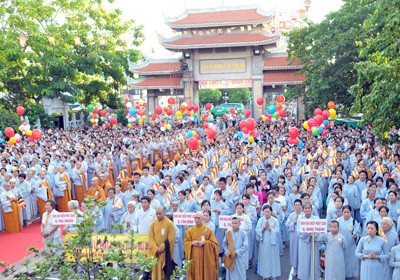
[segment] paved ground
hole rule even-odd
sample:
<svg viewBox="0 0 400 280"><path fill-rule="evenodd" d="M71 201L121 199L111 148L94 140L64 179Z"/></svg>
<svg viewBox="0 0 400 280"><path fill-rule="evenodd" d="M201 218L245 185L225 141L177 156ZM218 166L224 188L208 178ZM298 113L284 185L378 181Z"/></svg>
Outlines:
<svg viewBox="0 0 400 280"><path fill-rule="evenodd" d="M289 248L287 247L285 248L284 249L284 253L282 257L281 258L281 272L282 272L281 276L282 277L276 278L280 280L284 280L289 279L289 277L291 269L289 257ZM254 266L253 268L248 270L247 273L247 279L252 280L258 280L263 278L255 273L254 272Z"/></svg>

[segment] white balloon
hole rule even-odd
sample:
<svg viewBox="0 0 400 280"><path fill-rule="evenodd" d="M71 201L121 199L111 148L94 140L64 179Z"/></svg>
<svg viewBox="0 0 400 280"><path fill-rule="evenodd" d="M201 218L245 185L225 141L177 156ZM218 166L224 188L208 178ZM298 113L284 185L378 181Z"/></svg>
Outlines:
<svg viewBox="0 0 400 280"><path fill-rule="evenodd" d="M131 108L132 107L132 103L131 102L127 102L126 104L127 108Z"/></svg>

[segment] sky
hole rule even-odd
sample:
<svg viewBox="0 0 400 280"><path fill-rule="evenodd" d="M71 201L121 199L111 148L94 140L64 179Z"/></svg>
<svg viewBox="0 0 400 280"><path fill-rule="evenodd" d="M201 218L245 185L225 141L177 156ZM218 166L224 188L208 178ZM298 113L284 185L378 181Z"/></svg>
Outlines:
<svg viewBox="0 0 400 280"><path fill-rule="evenodd" d="M304 7L304 0L193 0L146 0L142 1L132 0L116 0L111 4L111 8L120 8L123 12L123 19L134 19L136 23L144 25L145 41L140 48L145 55L152 58L165 58L172 55L169 51L165 50L158 42L160 33L167 38L172 37L172 31L165 23L169 19L173 19L178 17L184 13L186 9L209 9L223 7L231 7L256 6L266 12L275 10L275 15L289 18L292 13ZM342 4L342 0L311 0L311 4L308 15L311 20L318 22L322 20L326 14L331 11L338 10Z"/></svg>

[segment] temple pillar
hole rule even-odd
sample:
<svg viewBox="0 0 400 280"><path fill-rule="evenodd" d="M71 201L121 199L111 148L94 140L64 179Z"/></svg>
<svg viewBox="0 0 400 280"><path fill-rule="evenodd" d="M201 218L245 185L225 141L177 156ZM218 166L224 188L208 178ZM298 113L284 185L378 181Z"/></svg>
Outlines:
<svg viewBox="0 0 400 280"><path fill-rule="evenodd" d="M155 107L158 105L157 98L154 92L153 91L151 92L148 91L147 96L147 98L148 112L155 113Z"/></svg>
<svg viewBox="0 0 400 280"><path fill-rule="evenodd" d="M263 89L263 76L264 56L262 55L253 55L252 58L252 77L251 75L252 81L252 93L250 105L251 105L252 117L255 119L260 116L261 116L263 112L263 108L265 105L260 106L256 103L257 98L264 98Z"/></svg>

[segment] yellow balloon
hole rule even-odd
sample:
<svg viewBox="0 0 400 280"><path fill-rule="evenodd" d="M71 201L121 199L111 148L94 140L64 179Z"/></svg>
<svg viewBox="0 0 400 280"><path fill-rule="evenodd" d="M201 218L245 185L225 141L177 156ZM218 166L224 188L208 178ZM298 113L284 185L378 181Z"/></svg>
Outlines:
<svg viewBox="0 0 400 280"><path fill-rule="evenodd" d="M11 145L14 145L16 142L16 138L14 137L10 137L9 141L7 142Z"/></svg>
<svg viewBox="0 0 400 280"><path fill-rule="evenodd" d="M329 109L330 117L333 118L336 116L336 110L334 109Z"/></svg>
<svg viewBox="0 0 400 280"><path fill-rule="evenodd" d="M128 126L130 128L132 128L132 124L129 123Z"/></svg>
<svg viewBox="0 0 400 280"><path fill-rule="evenodd" d="M182 116L182 114L179 110L178 112L177 110L176 115L178 117Z"/></svg>
<svg viewBox="0 0 400 280"><path fill-rule="evenodd" d="M33 131L29 130L27 131L26 132L27 137L28 136L32 136L32 132Z"/></svg>
<svg viewBox="0 0 400 280"><path fill-rule="evenodd" d="M303 124L303 128L308 129L309 129L309 126L307 121L306 120Z"/></svg>
<svg viewBox="0 0 400 280"><path fill-rule="evenodd" d="M248 139L249 142L252 143L254 142L254 137L253 136L249 136Z"/></svg>
<svg viewBox="0 0 400 280"><path fill-rule="evenodd" d="M164 124L164 128L168 128L168 124Z"/></svg>
<svg viewBox="0 0 400 280"><path fill-rule="evenodd" d="M192 131L193 136L194 136L198 133L196 131Z"/></svg>
<svg viewBox="0 0 400 280"><path fill-rule="evenodd" d="M90 122L93 123L96 121L94 119L90 119Z"/></svg>

